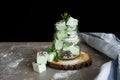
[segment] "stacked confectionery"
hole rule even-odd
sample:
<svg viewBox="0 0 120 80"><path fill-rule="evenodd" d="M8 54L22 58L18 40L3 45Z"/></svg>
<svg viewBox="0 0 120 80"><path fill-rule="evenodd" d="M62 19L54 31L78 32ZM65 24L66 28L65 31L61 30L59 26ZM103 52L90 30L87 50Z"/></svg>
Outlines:
<svg viewBox="0 0 120 80"><path fill-rule="evenodd" d="M77 33L78 31L77 27L78 25L78 20L73 18L69 15L66 13L62 16L63 18L64 19L60 21L55 24L56 31L54 36L54 40L52 45L51 47L46 49L46 51L41 51L37 53L37 58L36 62L37 63L33 62L33 67L34 71L39 72L39 73L44 71L46 70L46 66L47 62L58 61L60 60L58 59L72 59L79 55L80 54L80 50L79 45L80 47L78 33Z"/></svg>
<svg viewBox="0 0 120 80"><path fill-rule="evenodd" d="M39 51L41 52L37 52L37 55L36 62L34 62L32 63L34 71L38 72L39 73L40 73L46 70L46 66L47 62L49 62L53 61L54 57L54 55L52 54L48 54L48 53L44 51Z"/></svg>
<svg viewBox="0 0 120 80"><path fill-rule="evenodd" d="M67 19L62 18L64 19L60 21L55 24L56 30L56 31L53 44L55 46L55 50L53 51L57 52L55 53L59 55L57 56L62 59L68 59L73 58L79 55L80 51L79 53L80 49L79 51L79 43L78 28L77 30L78 26L77 28L78 24L78 20L73 18L74 17L68 16Z"/></svg>

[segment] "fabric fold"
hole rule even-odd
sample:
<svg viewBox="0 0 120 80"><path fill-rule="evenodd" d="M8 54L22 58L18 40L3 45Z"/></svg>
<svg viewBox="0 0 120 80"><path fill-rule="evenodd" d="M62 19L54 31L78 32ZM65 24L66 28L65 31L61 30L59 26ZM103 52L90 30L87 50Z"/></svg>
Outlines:
<svg viewBox="0 0 120 80"><path fill-rule="evenodd" d="M100 33L88 32L88 33L86 32L84 33L80 33L80 37L81 41L83 41L87 43L88 45L104 54L110 58L111 58L111 61L105 63L101 66L99 74L98 74L94 80L120 80L120 41L114 34L110 33Z"/></svg>

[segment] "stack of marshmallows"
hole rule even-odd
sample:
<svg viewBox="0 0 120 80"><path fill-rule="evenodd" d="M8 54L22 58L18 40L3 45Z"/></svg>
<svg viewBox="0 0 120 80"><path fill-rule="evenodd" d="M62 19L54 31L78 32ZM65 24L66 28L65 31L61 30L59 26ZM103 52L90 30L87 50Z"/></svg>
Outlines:
<svg viewBox="0 0 120 80"><path fill-rule="evenodd" d="M68 20L67 21L67 22L63 20L60 21L55 24L56 28L56 32L54 38L53 44L54 46L54 50L51 50L53 51L48 53L47 51L41 51L37 53L37 60L36 64L35 62L32 63L33 65L34 72L35 71L40 73L46 70L46 66L47 62L55 61L54 60L54 59L57 53L58 54L60 52L61 52L60 57L64 59L68 59L79 55L79 45L78 45L79 43L78 30L77 31L78 20L71 17L70 16Z"/></svg>
<svg viewBox="0 0 120 80"><path fill-rule="evenodd" d="M62 52L61 57L65 59L79 55L79 50L80 52L79 47L80 44L79 43L80 38L79 40L77 25L78 25L78 20L71 17L66 21L68 22L66 22L63 20L60 21L55 24L56 28L56 33L54 42L55 46L55 48L57 51L61 51L62 48ZM64 56L67 54L65 53L70 53L69 56Z"/></svg>
<svg viewBox="0 0 120 80"><path fill-rule="evenodd" d="M53 61L54 57L54 54L47 54L47 52L43 51L39 51L41 52L37 52L37 58L36 63L34 62L32 63L33 67L33 70L36 72L40 73L46 70L46 68L47 60L49 62Z"/></svg>

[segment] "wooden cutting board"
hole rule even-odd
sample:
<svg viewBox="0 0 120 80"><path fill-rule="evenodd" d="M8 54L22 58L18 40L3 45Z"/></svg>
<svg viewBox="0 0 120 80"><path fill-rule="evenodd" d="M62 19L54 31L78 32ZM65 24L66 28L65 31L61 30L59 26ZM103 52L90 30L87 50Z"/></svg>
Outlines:
<svg viewBox="0 0 120 80"><path fill-rule="evenodd" d="M92 60L90 56L91 55L86 54L88 53L82 52L81 52L79 56L73 59L67 60L61 60L61 59L57 62L54 61L50 62L47 63L48 66L54 68L58 69L67 70L79 69L85 67L90 66L92 62Z"/></svg>

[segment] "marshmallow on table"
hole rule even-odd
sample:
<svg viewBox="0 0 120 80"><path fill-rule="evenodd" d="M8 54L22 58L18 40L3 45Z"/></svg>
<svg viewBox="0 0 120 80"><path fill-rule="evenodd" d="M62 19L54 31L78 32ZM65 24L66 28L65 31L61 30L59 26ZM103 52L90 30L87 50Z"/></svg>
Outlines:
<svg viewBox="0 0 120 80"><path fill-rule="evenodd" d="M41 51L37 53L37 63L40 64L47 64L47 52L45 52Z"/></svg>
<svg viewBox="0 0 120 80"><path fill-rule="evenodd" d="M32 63L33 67L33 70L36 72L40 73L46 70L46 65L44 64L38 64L34 62Z"/></svg>

